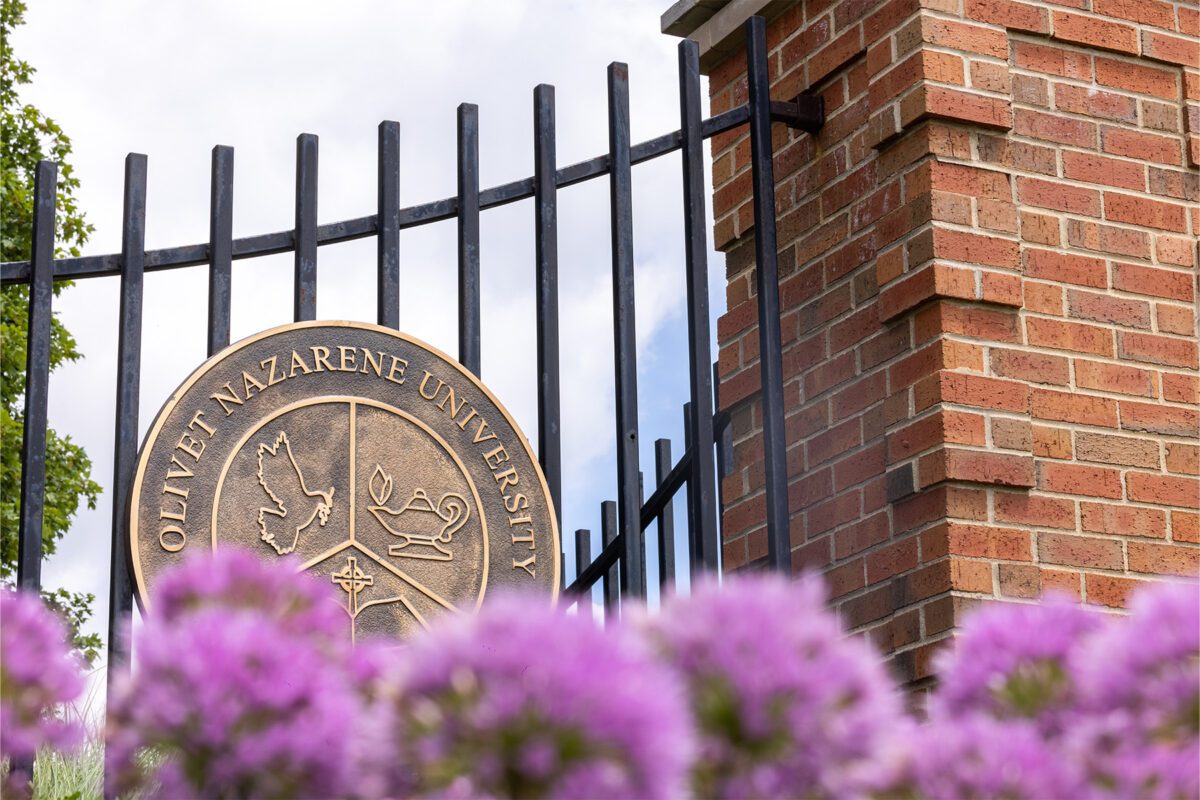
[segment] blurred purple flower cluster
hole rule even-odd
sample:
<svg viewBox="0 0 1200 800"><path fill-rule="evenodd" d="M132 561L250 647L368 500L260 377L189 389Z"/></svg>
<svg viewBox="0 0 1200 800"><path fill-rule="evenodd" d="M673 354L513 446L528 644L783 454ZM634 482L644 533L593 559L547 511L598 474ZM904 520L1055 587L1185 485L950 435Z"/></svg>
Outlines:
<svg viewBox="0 0 1200 800"><path fill-rule="evenodd" d="M730 580L723 589L705 585L692 595L671 598L648 625L652 639L688 689L701 746L693 771L693 788L698 797L787 797L791 796L856 797L889 787L902 765L907 724L897 690L864 640L847 638L835 617L825 610L823 585L812 576L793 582L777 576L751 580Z"/></svg>
<svg viewBox="0 0 1200 800"><path fill-rule="evenodd" d="M63 720L60 707L78 697L83 688L80 665L68 647L66 627L58 617L46 608L38 597L0 586L0 758L7 760L10 768L0 784L0 796L18 797L27 793L30 776L27 772L37 750L43 747L67 749L75 745L84 734L80 725Z"/></svg>
<svg viewBox="0 0 1200 800"><path fill-rule="evenodd" d="M1200 588L1195 583L1159 583L1135 595L1126 618L1104 616L1057 597L1036 605L994 605L969 616L952 648L943 652L935 667L942 681L931 702L930 720L917 742L913 763L921 796L933 798L990 797L1200 798Z"/></svg>
<svg viewBox="0 0 1200 800"><path fill-rule="evenodd" d="M656 662L632 629L601 630L585 618L564 615L539 598L507 596L487 605L479 615L458 617L411 642L402 656L391 695L397 757L411 768L396 785L401 796L478 797L623 797L655 800L679 797L684 791L683 778L692 753L686 699L665 667Z"/></svg>
<svg viewBox="0 0 1200 800"><path fill-rule="evenodd" d="M543 597L493 597L477 615L453 615L405 644L370 642L349 647L348 620L317 583L242 553L224 553L192 562L161 581L137 642L135 674L118 688L110 706L107 755L117 791L170 798L594 797L835 798L1186 798L1200 795L1200 593L1195 584L1158 584L1135 597L1129 617L1106 616L1058 598L1039 604L990 604L972 615L936 663L941 680L922 723L904 711L903 696L863 637L849 637L826 606L816 578L745 577L697 586L690 596L667 597L660 614L629 613L634 622L605 627L549 607ZM53 680L30 642L57 642L53 664L65 664L62 631L34 618L36 601L20 601L4 596L5 754L16 695L31 725L42 726L46 710L72 692L70 668ZM61 741L47 731L33 743Z"/></svg>
<svg viewBox="0 0 1200 800"><path fill-rule="evenodd" d="M354 652L346 638L346 619L311 577L268 565L246 552L222 551L210 558L197 558L162 578L135 645L137 670L116 685L109 706L106 758L112 792L141 791L168 798L295 798L348 796L357 785L356 765L363 759L365 696L355 688Z"/></svg>

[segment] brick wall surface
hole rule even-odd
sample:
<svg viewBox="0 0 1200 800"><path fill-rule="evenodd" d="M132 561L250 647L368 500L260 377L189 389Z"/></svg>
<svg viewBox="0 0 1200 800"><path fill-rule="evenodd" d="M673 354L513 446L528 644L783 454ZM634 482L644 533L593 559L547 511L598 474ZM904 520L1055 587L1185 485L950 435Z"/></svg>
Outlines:
<svg viewBox="0 0 1200 800"><path fill-rule="evenodd" d="M1097 605L1120 608L1137 583L1156 575L1200 572L1196 286L1200 143L1200 17L1195 1L1077 0L1056 4L991 0L811 0L796 3L767 29L775 100L810 91L824 96L828 122L816 138L774 125L792 564L826 572L839 613L886 648L908 680L927 677L930 655L967 607L985 600L1028 599L1055 588ZM713 138L715 245L727 253L728 311L719 321L721 405L732 414L735 463L724 483L725 565L737 570L766 556L749 145L745 129ZM714 67L710 76L712 112L724 111L746 99L745 62L739 54Z"/></svg>

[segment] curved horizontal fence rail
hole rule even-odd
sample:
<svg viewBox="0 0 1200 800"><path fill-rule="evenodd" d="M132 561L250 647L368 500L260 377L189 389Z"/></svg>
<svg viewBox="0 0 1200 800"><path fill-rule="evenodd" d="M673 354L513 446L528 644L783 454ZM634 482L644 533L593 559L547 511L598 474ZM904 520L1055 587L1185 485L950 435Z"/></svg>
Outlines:
<svg viewBox="0 0 1200 800"><path fill-rule="evenodd" d="M54 278L63 280L119 275L121 253L60 259L54 262ZM146 272L209 264L211 252L208 242L145 251L145 268ZM240 260L291 252L295 249L295 229L238 238L232 241L232 260ZM319 247L375 236L379 233L378 214L364 216L317 226L316 242ZM451 197L399 209L399 226L401 230L456 218L458 211L457 197ZM534 177L529 177L479 191L479 210L487 210L534 197ZM609 174L610 156L604 155L558 169L555 173L555 187L564 188ZM631 146L631 164L637 165L679 150L681 139L680 130ZM744 105L703 121L704 139L747 123L749 119L749 106ZM0 262L0 284L29 283L30 261ZM781 107L777 114L782 119L788 119L787 104L773 104Z"/></svg>
<svg viewBox="0 0 1200 800"><path fill-rule="evenodd" d="M235 238L232 243L231 260L241 260L290 252L295 250L295 229ZM121 253L59 259L54 262L54 279L65 280L119 275ZM208 242L146 251L144 260L146 272L210 264L211 252ZM316 237L318 246L337 244L374 236L379 233L378 214L372 214L317 226ZM399 209L399 226L401 230L456 218L458 210L457 197L451 197ZM534 177L528 177L479 191L479 209L483 211L534 197ZM609 173L610 156L603 155L555 170L555 187L566 188ZM631 165L637 165L680 150L681 131L675 131L632 146L630 152ZM810 98L802 98L797 103L771 102L772 119L807 131L811 126ZM704 139L746 124L750 119L750 110L747 104L704 120L701 131ZM0 285L28 283L30 279L30 261L0 262Z"/></svg>

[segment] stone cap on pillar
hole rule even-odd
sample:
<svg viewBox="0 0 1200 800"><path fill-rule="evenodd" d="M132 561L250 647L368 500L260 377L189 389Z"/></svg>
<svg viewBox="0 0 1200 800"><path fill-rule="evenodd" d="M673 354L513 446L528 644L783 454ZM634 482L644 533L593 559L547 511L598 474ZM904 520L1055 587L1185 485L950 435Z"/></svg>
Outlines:
<svg viewBox="0 0 1200 800"><path fill-rule="evenodd" d="M732 53L744 47L742 27L748 18L755 15L763 16L769 22L799 1L797 0L678 0L661 15L661 31L666 34L694 40L699 46L701 72L705 74Z"/></svg>

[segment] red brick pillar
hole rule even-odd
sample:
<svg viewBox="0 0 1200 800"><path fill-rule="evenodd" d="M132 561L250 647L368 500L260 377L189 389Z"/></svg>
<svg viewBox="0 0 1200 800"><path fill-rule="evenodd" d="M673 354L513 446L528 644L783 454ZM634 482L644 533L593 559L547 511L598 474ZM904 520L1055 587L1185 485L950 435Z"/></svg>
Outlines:
<svg viewBox="0 0 1200 800"><path fill-rule="evenodd" d="M684 0L664 16L664 30L699 39L710 78L713 114L745 102L746 80L736 9L767 13L774 100L809 92L824 96L828 122L816 138L776 125L774 134L793 567L824 570L842 616L893 652L907 679L927 677L930 651L953 629L964 607L989 599L1028 599L1054 587L1101 606L1121 606L1138 582L1162 574L1196 575L1200 564L1195 237L1199 230L1200 70L1197 8L1158 0L1065 0L1062 4L985 0L820 0L715 4ZM728 312L719 320L721 404L733 414L734 464L724 483L724 560L730 570L752 563L766 553L748 133L738 130L712 139L716 247L726 253Z"/></svg>

